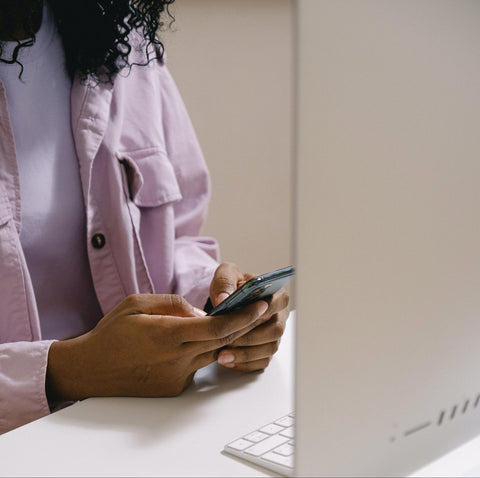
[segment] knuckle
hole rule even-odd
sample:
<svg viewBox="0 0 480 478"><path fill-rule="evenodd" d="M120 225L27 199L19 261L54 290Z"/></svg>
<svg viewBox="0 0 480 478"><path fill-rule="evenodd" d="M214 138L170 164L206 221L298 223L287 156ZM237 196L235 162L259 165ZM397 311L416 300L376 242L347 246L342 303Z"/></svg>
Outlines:
<svg viewBox="0 0 480 478"><path fill-rule="evenodd" d="M219 320L215 317L214 316L210 322L209 329L209 335L213 337L213 338L220 339L224 337L226 335L228 335L228 333L226 321L222 320Z"/></svg>
<svg viewBox="0 0 480 478"><path fill-rule="evenodd" d="M245 346L251 346L253 343L253 334L251 333L246 333L242 338L242 342L243 342Z"/></svg>
<svg viewBox="0 0 480 478"><path fill-rule="evenodd" d="M278 295L276 298L276 303L279 311L287 308L289 305L290 301L290 297L288 293L285 289L281 289L278 293Z"/></svg>
<svg viewBox="0 0 480 478"><path fill-rule="evenodd" d="M170 391L170 396L174 396L172 397L178 396L184 391L184 387L183 384L179 383L175 383L172 387Z"/></svg>
<svg viewBox="0 0 480 478"><path fill-rule="evenodd" d="M243 315L244 313L245 319L249 325L252 325L256 323L261 324L259 323L264 323L270 314L268 312L268 308L267 310L263 315L259 315L258 309L255 307L251 307L248 311L247 313L246 311L247 309L242 310Z"/></svg>
<svg viewBox="0 0 480 478"><path fill-rule="evenodd" d="M141 296L140 294L129 294L124 300L124 304L127 308L128 309L135 312L141 312L142 307L141 306L142 301Z"/></svg>
<svg viewBox="0 0 480 478"><path fill-rule="evenodd" d="M268 358L262 359L256 362L255 365L255 367L251 370L254 371L259 371L263 370L268 367L269 364L271 359L269 356Z"/></svg>
<svg viewBox="0 0 480 478"><path fill-rule="evenodd" d="M238 348L236 349L235 350L235 360L236 362L241 364L243 363L247 363L252 360L251 355L251 354L248 349Z"/></svg>
<svg viewBox="0 0 480 478"><path fill-rule="evenodd" d="M284 332L285 328L285 324L282 322L277 321L274 325L273 330L274 338L277 339L281 338Z"/></svg>
<svg viewBox="0 0 480 478"><path fill-rule="evenodd" d="M216 285L217 289L221 289L221 290L225 289L229 289L232 287L233 283L232 279L228 276L224 275L225 276L219 276L216 281Z"/></svg>
<svg viewBox="0 0 480 478"><path fill-rule="evenodd" d="M222 341L223 345L228 345L235 341L236 339L237 338L235 333L231 333L221 338L221 343Z"/></svg>
<svg viewBox="0 0 480 478"><path fill-rule="evenodd" d="M237 281L241 275L240 272L235 264L230 262L224 262L219 265L215 272L214 277L212 283L212 288L219 289L226 288L224 287L230 288L235 285L236 285Z"/></svg>
<svg viewBox="0 0 480 478"><path fill-rule="evenodd" d="M188 303L184 297L177 294L171 294L169 297L171 306L173 311L176 312L181 312L189 308Z"/></svg>
<svg viewBox="0 0 480 478"><path fill-rule="evenodd" d="M219 290L224 290L228 291L235 288L236 282L236 278L231 275L223 274L225 275L218 276L215 281L215 287Z"/></svg>
<svg viewBox="0 0 480 478"><path fill-rule="evenodd" d="M183 296L181 296L177 294L172 294L171 297L171 302L173 306L178 307L183 307L186 303L186 301Z"/></svg>
<svg viewBox="0 0 480 478"><path fill-rule="evenodd" d="M235 265L233 263L229 262L222 262L216 269L214 277L217 279L230 275L231 271L235 269Z"/></svg>
<svg viewBox="0 0 480 478"><path fill-rule="evenodd" d="M271 355L270 357L266 358L264 361L263 368L269 367L268 366L270 363L272 359Z"/></svg>
<svg viewBox="0 0 480 478"><path fill-rule="evenodd" d="M168 395L173 397L181 395L190 384L192 381L195 373L190 373L192 374L178 376L178 378L171 383Z"/></svg>
<svg viewBox="0 0 480 478"><path fill-rule="evenodd" d="M127 296L124 301L127 304L133 304L137 303L138 299L138 294L131 294Z"/></svg>
<svg viewBox="0 0 480 478"><path fill-rule="evenodd" d="M223 319L219 319L215 317L211 324L211 336L217 339L220 339L223 343L228 344L237 338L238 334L232 331L231 326L227 320Z"/></svg>

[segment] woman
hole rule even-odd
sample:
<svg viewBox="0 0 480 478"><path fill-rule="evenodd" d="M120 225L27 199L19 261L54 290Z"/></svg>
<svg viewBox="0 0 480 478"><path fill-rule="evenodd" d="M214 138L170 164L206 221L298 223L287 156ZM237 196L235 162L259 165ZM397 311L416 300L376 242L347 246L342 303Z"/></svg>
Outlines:
<svg viewBox="0 0 480 478"><path fill-rule="evenodd" d="M209 175L195 135L179 94L163 60L163 46L156 36L162 17L172 20L167 8L174 0L133 1L125 0L83 0L77 3L60 0L1 0L0 15L0 434L35 419L68 402L94 396L170 396L185 390L198 369L216 360L227 367L245 372L265 369L276 350L288 315L288 295L282 290L268 304L262 300L226 317L208 317L203 310L206 302L216 305L250 277L233 264L217 262L218 248L214 240L198 236L209 200Z"/></svg>

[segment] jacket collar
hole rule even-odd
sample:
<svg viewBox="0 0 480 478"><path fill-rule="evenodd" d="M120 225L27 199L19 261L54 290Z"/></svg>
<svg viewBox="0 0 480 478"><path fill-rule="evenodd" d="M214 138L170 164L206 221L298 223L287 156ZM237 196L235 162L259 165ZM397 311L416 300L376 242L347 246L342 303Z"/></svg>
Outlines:
<svg viewBox="0 0 480 478"><path fill-rule="evenodd" d="M92 165L106 131L110 114L110 106L112 98L113 88L113 83L102 83L82 82L77 76L73 82L71 94L71 107L72 129L76 150L80 166L80 171L84 193L84 197L87 198L90 189Z"/></svg>

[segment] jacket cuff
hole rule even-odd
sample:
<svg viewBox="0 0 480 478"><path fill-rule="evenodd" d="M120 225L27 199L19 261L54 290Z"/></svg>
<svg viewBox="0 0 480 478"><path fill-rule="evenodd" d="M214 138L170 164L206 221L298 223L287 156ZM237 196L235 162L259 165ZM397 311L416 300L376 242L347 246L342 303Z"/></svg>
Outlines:
<svg viewBox="0 0 480 478"><path fill-rule="evenodd" d="M0 433L6 432L49 414L50 410L45 389L45 383L49 349L53 341L38 341L36 342L17 342L0 345Z"/></svg>

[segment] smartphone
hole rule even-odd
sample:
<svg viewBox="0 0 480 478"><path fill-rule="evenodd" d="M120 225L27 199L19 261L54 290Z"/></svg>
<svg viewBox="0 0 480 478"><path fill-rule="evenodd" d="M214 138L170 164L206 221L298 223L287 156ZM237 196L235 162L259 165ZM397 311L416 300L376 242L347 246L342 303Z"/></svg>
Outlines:
<svg viewBox="0 0 480 478"><path fill-rule="evenodd" d="M224 314L244 306L258 300L270 297L281 288L285 285L293 278L295 271L293 266L289 266L284 268L255 277L249 280L229 296L209 313L210 316Z"/></svg>

